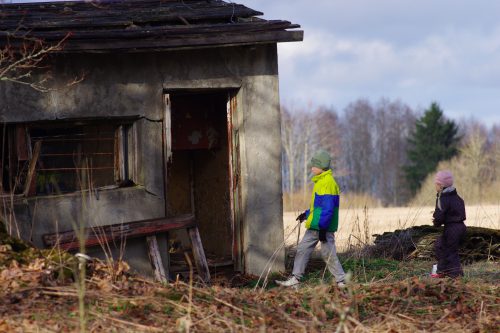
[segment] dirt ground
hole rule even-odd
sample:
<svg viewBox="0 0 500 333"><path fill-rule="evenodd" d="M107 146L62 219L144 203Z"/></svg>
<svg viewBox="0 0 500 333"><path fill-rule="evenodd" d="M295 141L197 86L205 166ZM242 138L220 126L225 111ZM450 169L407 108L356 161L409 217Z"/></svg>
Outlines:
<svg viewBox="0 0 500 333"><path fill-rule="evenodd" d="M336 235L337 250L341 251L347 249L350 244L355 245L373 242L374 237L372 235L419 225L432 224L432 214L434 207L426 206L422 207L373 208L365 209L356 209L350 208L344 209L340 208L339 225L339 229ZM480 206L466 206L466 212L467 216L466 225L490 228L496 229L500 229L500 205L482 205ZM300 212L284 212L284 224L286 244L291 245L296 244L299 230L295 218ZM300 238L305 232L304 224L300 225Z"/></svg>

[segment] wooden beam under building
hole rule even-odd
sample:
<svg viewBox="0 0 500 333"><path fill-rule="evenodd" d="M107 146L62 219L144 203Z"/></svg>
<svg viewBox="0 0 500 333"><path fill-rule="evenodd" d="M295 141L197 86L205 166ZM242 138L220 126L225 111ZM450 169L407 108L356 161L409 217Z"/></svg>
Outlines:
<svg viewBox="0 0 500 333"><path fill-rule="evenodd" d="M138 221L112 225L85 228L85 247L99 246L115 240L127 238L134 238L147 236L169 231L196 227L196 223L193 215L189 214L171 218L162 218ZM57 246L65 250L75 250L80 248L80 244L76 232L72 231L46 234L42 237L44 244L48 247L52 247Z"/></svg>

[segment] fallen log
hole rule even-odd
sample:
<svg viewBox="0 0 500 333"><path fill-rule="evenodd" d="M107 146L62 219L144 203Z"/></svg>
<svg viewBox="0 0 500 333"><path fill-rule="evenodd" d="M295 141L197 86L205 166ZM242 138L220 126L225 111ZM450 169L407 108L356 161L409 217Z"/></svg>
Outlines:
<svg viewBox="0 0 500 333"><path fill-rule="evenodd" d="M443 232L443 227L425 226L415 226L410 228L399 230L392 232L386 232L381 235L374 235L375 239L374 253L380 256L393 258L398 260L411 259L429 259L434 257L434 244L436 240ZM496 261L500 260L500 230L478 227L468 226L465 238L459 252L462 261L468 263L477 261L490 260Z"/></svg>

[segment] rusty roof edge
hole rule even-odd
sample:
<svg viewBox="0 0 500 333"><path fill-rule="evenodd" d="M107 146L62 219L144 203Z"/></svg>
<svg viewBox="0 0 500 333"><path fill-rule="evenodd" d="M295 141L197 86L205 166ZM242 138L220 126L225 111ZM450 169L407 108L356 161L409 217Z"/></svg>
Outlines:
<svg viewBox="0 0 500 333"><path fill-rule="evenodd" d="M125 45L115 45L115 48L104 47L102 48L82 45L78 48L69 48L53 53L70 54L75 54L96 53L103 54L126 53L162 52L213 48L243 46L269 44L289 42L299 42L303 41L304 35L304 31L300 30L295 30L293 31L280 31L278 34L274 33L267 33L260 34L260 39L254 36L250 38L237 38L221 43L209 43L199 44L193 43L191 44L179 41L178 45L154 45L145 43L142 45L129 46Z"/></svg>

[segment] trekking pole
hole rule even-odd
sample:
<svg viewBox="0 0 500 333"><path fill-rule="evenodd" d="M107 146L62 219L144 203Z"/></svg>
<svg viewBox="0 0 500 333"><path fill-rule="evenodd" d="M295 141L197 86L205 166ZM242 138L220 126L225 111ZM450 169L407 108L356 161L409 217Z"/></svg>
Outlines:
<svg viewBox="0 0 500 333"><path fill-rule="evenodd" d="M301 229L300 227L301 221L299 221L298 233L297 236L296 247L298 247L299 241L300 239Z"/></svg>

